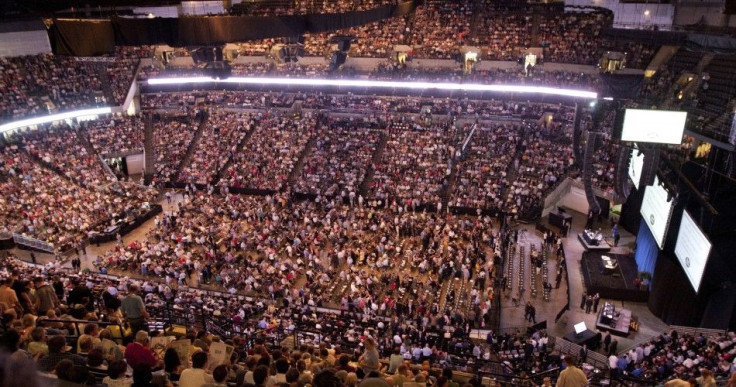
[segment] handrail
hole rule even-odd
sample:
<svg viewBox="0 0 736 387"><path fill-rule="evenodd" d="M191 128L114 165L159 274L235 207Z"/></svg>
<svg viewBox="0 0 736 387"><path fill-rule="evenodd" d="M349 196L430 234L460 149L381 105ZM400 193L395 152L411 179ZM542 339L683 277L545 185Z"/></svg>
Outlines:
<svg viewBox="0 0 736 387"><path fill-rule="evenodd" d="M104 322L89 320L77 320L49 319L43 319L38 321L39 324L52 323L73 324L76 335L72 334L66 335L67 338L74 337L78 337L82 335L83 329L80 330L80 325L84 326L90 324L95 324L102 328L113 326L117 326L120 333L119 337L114 335L112 340L122 344L123 340L123 336L125 331L124 325L120 323L108 322Z"/></svg>
<svg viewBox="0 0 736 387"><path fill-rule="evenodd" d="M45 242L41 240L16 233L12 233L14 244L25 246L52 254L56 254L56 247L51 243Z"/></svg>

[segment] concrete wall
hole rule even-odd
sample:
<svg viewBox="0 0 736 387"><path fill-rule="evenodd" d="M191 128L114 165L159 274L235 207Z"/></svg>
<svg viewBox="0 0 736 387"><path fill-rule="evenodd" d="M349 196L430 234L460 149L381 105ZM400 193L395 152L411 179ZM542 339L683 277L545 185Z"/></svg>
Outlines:
<svg viewBox="0 0 736 387"><path fill-rule="evenodd" d="M223 14L227 12L224 7L222 1L214 0L215 1L181 1L181 15L187 15L189 16L196 15Z"/></svg>
<svg viewBox="0 0 736 387"><path fill-rule="evenodd" d="M132 10L134 14L142 15L146 15L151 14L155 17L170 18L175 18L179 17L179 6L160 6L156 7L136 7Z"/></svg>
<svg viewBox="0 0 736 387"><path fill-rule="evenodd" d="M143 153L138 154L130 155L126 157L126 162L129 175L138 174L142 174L144 169L144 160L145 158Z"/></svg>
<svg viewBox="0 0 736 387"><path fill-rule="evenodd" d="M673 24L675 11L675 6L670 4L632 3L622 4L617 0L565 0L565 6L590 6L607 8L614 12L614 27L619 28L623 28L642 29L656 26L661 30L670 30Z"/></svg>
<svg viewBox="0 0 736 387"><path fill-rule="evenodd" d="M688 25L698 23L704 21L708 26L725 27L736 27L736 16L723 14L724 3L722 0L710 1L704 0L702 1L683 1L678 4L675 15L674 21L675 25Z"/></svg>

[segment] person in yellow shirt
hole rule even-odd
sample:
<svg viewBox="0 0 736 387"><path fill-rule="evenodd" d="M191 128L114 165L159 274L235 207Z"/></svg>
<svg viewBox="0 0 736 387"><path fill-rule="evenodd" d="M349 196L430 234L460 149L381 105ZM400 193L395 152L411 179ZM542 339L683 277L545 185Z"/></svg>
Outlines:
<svg viewBox="0 0 736 387"><path fill-rule="evenodd" d="M579 387L586 386L588 382L587 378L582 370L576 367L574 358L570 356L565 356L564 361L566 368L560 374L556 386L559 387Z"/></svg>

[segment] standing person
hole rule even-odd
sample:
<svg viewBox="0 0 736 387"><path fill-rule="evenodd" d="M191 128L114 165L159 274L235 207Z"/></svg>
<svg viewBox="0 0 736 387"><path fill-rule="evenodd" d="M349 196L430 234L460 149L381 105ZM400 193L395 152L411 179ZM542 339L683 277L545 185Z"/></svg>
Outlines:
<svg viewBox="0 0 736 387"><path fill-rule="evenodd" d="M30 258L33 264L37 264L37 261L35 253L32 251L31 250L30 257Z"/></svg>
<svg viewBox="0 0 736 387"><path fill-rule="evenodd" d="M617 247L620 240L620 234L617 229L613 235L614 237L614 247Z"/></svg>
<svg viewBox="0 0 736 387"><path fill-rule="evenodd" d="M585 229L591 229L593 225L595 217L594 211L591 208L588 213L586 222L585 227Z"/></svg>
<svg viewBox="0 0 736 387"><path fill-rule="evenodd" d="M585 304L585 313L588 314L592 311L591 310L593 303L593 295L589 295L586 297Z"/></svg>
<svg viewBox="0 0 736 387"><path fill-rule="evenodd" d="M368 337L363 341L365 350L363 354L359 357L359 365L363 370L366 375L373 371L378 371L380 367L379 358L379 354L375 342L372 337Z"/></svg>
<svg viewBox="0 0 736 387"><path fill-rule="evenodd" d="M536 323L536 308L532 305L530 305L529 320L529 321L534 323L535 325Z"/></svg>
<svg viewBox="0 0 736 387"><path fill-rule="evenodd" d="M149 317L142 299L137 293L139 288L134 284L129 285L129 293L121 302L121 310L124 317L128 320L133 335L142 330L147 331L148 329L146 321Z"/></svg>
<svg viewBox="0 0 736 387"><path fill-rule="evenodd" d="M603 340L604 344L605 352L608 353L610 344L611 344L611 336L610 332L607 332L606 335Z"/></svg>
<svg viewBox="0 0 736 387"><path fill-rule="evenodd" d="M204 368L207 363L208 355L205 351L198 351L192 355L192 367L182 371L179 379L178 386L183 387L199 387L209 383L214 383L214 380L211 375L207 374Z"/></svg>
<svg viewBox="0 0 736 387"><path fill-rule="evenodd" d="M58 308L60 304L59 300L52 286L45 282L42 277L36 277L34 281L36 289L36 306L39 316L45 316L48 310Z"/></svg>
<svg viewBox="0 0 736 387"><path fill-rule="evenodd" d="M598 308L600 299L600 297L599 293L596 293L593 300L593 309L594 313L597 313Z"/></svg>
<svg viewBox="0 0 736 387"><path fill-rule="evenodd" d="M581 387L586 386L588 382L587 378L582 370L577 367L574 360L571 356L565 356L564 361L566 368L560 374L556 384L557 387Z"/></svg>
<svg viewBox="0 0 736 387"><path fill-rule="evenodd" d="M617 353L617 351L618 341L615 339L613 339L610 346L609 352L609 356L613 354Z"/></svg>
<svg viewBox="0 0 736 387"><path fill-rule="evenodd" d="M580 308L583 309L585 308L585 306L587 298L587 293L585 292L583 292L580 305Z"/></svg>
<svg viewBox="0 0 736 387"><path fill-rule="evenodd" d="M580 362L581 364L587 362L588 349L586 343L585 345L584 343L579 352Z"/></svg>

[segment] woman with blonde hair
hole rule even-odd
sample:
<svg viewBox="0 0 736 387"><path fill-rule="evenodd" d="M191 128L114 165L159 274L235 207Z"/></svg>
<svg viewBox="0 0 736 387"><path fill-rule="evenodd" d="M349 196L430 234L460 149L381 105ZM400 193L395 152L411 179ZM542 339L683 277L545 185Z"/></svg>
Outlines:
<svg viewBox="0 0 736 387"><path fill-rule="evenodd" d="M364 353L360 356L359 361L360 368L363 369L365 375L367 375L373 371L379 371L380 366L379 362L380 358L375 342L371 337L367 337L363 342L364 348Z"/></svg>
<svg viewBox="0 0 736 387"><path fill-rule="evenodd" d="M701 376L696 379L699 387L716 387L716 382L714 377L712 373L709 369L705 368L704 368L700 370Z"/></svg>

